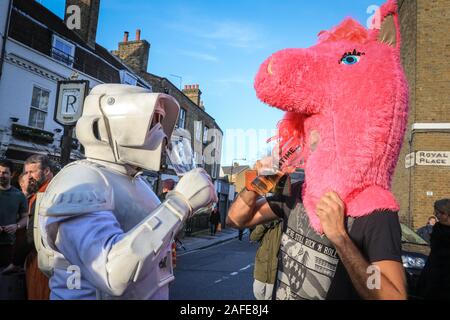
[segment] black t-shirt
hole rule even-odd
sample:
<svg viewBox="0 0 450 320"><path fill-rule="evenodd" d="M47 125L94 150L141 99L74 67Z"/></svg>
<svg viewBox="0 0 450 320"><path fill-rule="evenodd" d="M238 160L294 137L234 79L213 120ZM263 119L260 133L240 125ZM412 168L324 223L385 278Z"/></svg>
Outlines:
<svg viewBox="0 0 450 320"><path fill-rule="evenodd" d="M335 249L326 236L317 234L310 226L309 219L301 200L301 192L302 182L293 184L289 195L285 192L267 198L268 203L274 213L285 220L280 250L278 274L274 292L277 299L360 299L343 264L340 260ZM346 219L347 230L352 240L369 263L385 260L391 260L401 262L401 229L397 212L386 211L378 211L366 216Z"/></svg>

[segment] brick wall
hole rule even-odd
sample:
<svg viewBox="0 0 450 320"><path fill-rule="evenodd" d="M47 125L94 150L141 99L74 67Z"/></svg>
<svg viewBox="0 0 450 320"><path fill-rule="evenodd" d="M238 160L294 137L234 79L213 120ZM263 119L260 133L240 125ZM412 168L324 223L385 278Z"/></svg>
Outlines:
<svg viewBox="0 0 450 320"><path fill-rule="evenodd" d="M417 62L416 122L450 122L450 11L450 0L419 0L417 3Z"/></svg>
<svg viewBox="0 0 450 320"><path fill-rule="evenodd" d="M398 163L393 179L393 191L400 205L400 218L404 223L409 224L408 213L410 209L411 193L410 194L411 184L411 177L413 173L413 168L405 169L405 159L406 155L413 151L409 143L409 130L414 122L415 96L416 60L416 0L399 1L399 8L401 28L402 44L401 56L402 62L409 86L410 102L409 106L410 108L407 128L408 130L405 136Z"/></svg>
<svg viewBox="0 0 450 320"><path fill-rule="evenodd" d="M436 200L444 198L450 198L450 167L440 166L416 166L414 169L414 179L413 183L414 187L413 191L414 197L412 216L412 224L416 228L426 224L427 219L433 212L433 205ZM450 151L450 132L446 132L439 133L433 132L431 133L416 133L414 136L414 148L418 151ZM431 191L434 194L429 197L426 193Z"/></svg>
<svg viewBox="0 0 450 320"><path fill-rule="evenodd" d="M450 197L450 167L430 166L416 166L405 170L405 155L411 152L424 151L450 151L450 132L411 132L412 123L429 122L450 122L450 42L448 33L450 29L450 0L400 0L400 17L402 26L402 61L408 80L410 88L410 113L407 133L393 181L393 190L401 206L400 216L402 221L406 222L415 229L425 224L429 215L433 213L433 201L446 197ZM426 193L432 191L432 196Z"/></svg>

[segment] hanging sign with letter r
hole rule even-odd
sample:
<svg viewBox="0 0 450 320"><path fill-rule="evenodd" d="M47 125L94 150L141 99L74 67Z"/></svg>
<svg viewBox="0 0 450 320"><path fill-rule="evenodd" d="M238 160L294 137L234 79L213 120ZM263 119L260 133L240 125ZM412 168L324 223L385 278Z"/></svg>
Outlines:
<svg viewBox="0 0 450 320"><path fill-rule="evenodd" d="M85 80L77 80L73 81L59 81L58 84L57 96L55 109L54 120L58 123L62 125L67 126L75 125L79 118L81 117L83 108L84 100L88 90L89 86L89 82Z"/></svg>

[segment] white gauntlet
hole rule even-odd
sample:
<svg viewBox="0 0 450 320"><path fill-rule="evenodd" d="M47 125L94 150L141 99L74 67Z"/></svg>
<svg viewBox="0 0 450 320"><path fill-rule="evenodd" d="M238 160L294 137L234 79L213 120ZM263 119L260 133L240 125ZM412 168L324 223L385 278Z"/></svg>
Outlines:
<svg viewBox="0 0 450 320"><path fill-rule="evenodd" d="M187 173L182 177L173 191L168 193L167 197L183 197L186 202L188 203L191 208L191 214L201 208L206 207L212 203L218 201L217 195L213 184L210 177L204 169L200 168L196 168Z"/></svg>

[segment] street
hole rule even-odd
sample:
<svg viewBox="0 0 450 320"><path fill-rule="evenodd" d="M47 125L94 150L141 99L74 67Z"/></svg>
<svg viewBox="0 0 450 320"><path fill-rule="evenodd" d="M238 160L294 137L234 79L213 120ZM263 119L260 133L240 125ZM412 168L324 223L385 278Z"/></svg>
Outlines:
<svg viewBox="0 0 450 320"><path fill-rule="evenodd" d="M248 242L248 235L245 235L241 242L237 239L210 247L202 250L190 252L183 254L182 250L179 251L177 257L177 265L175 269L175 280L170 287L170 300L254 300L252 289L253 279L253 270L255 254L257 249L257 244Z"/></svg>

